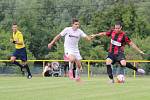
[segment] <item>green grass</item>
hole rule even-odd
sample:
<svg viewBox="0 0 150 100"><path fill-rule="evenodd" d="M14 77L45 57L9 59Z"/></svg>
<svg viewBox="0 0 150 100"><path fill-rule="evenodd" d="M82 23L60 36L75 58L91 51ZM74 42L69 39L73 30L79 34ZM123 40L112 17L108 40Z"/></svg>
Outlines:
<svg viewBox="0 0 150 100"><path fill-rule="evenodd" d="M109 84L108 82L108 78L105 76L101 77L98 77L89 79L87 78L82 78L83 83L78 83L74 81L72 81L67 78L60 77L58 78L52 78L34 77L30 80L25 77L0 77L0 100L150 100L150 77L141 77L133 78L131 77L126 79L126 83L122 84L117 83L113 84Z"/></svg>

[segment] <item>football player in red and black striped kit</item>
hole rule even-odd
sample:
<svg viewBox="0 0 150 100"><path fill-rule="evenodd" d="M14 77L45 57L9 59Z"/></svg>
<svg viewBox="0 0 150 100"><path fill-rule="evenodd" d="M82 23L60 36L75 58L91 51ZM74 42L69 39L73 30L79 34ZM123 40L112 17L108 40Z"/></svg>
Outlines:
<svg viewBox="0 0 150 100"><path fill-rule="evenodd" d="M92 39L93 38L97 36L101 36L105 35L109 37L111 37L110 45L108 55L106 60L107 72L110 79L111 83L114 83L114 81L111 65L115 63L115 62L119 62L122 67L126 67L134 70L137 72L144 74L146 72L142 69L140 69L135 67L131 64L127 62L126 61L124 53L124 48L127 43L129 45L142 54L144 54L144 52L139 49L133 42L134 41L131 41L124 31L120 30L122 29L122 23L120 22L116 22L115 27L114 25L114 29L109 30L108 32L101 32L97 34L91 35Z"/></svg>

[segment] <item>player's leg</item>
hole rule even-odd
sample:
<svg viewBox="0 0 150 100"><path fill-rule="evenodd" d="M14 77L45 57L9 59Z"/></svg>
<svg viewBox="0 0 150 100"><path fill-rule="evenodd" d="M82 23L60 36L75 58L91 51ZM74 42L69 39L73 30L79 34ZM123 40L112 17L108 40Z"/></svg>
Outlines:
<svg viewBox="0 0 150 100"><path fill-rule="evenodd" d="M18 56L19 52L20 51L16 50L15 51L11 57L10 59L12 63L20 67L22 73L24 76L24 71L22 70L23 66L18 62L17 63L16 59L19 55Z"/></svg>
<svg viewBox="0 0 150 100"><path fill-rule="evenodd" d="M15 56L11 56L10 60L11 60L12 63L20 67L21 69L22 67L22 65L18 62L16 61L16 57Z"/></svg>
<svg viewBox="0 0 150 100"><path fill-rule="evenodd" d="M72 54L68 54L69 66L69 70L68 74L70 79L73 79L73 67L75 60L75 56Z"/></svg>
<svg viewBox="0 0 150 100"><path fill-rule="evenodd" d="M27 77L29 79L33 78L32 77L29 67L27 63L27 55L25 47L24 49L23 47L20 53L20 59L22 60L22 64L23 66L26 70L28 74Z"/></svg>
<svg viewBox="0 0 150 100"><path fill-rule="evenodd" d="M68 76L67 75L67 71L68 73L69 67L68 62L64 62L64 77Z"/></svg>
<svg viewBox="0 0 150 100"><path fill-rule="evenodd" d="M134 70L137 71L137 68L130 64L131 63L126 62L125 57L126 56L122 53L120 53L118 57L118 59L120 62L121 67L126 67Z"/></svg>
<svg viewBox="0 0 150 100"><path fill-rule="evenodd" d="M143 74L146 72L142 69L135 67L130 63L125 61L126 60L122 60L120 61L121 65L121 66L129 68L135 70L135 71L140 73Z"/></svg>
<svg viewBox="0 0 150 100"><path fill-rule="evenodd" d="M75 78L76 74L76 63L74 61L73 68L73 78Z"/></svg>
<svg viewBox="0 0 150 100"><path fill-rule="evenodd" d="M82 58L79 52L77 53L75 53L76 60L75 61L76 66L75 77L76 81L80 81L80 76L82 68L81 61Z"/></svg>
<svg viewBox="0 0 150 100"><path fill-rule="evenodd" d="M114 62L115 56L114 58L113 54L108 54L108 56L106 60L107 72L108 75L111 83L114 83L113 73L112 70L112 63Z"/></svg>
<svg viewBox="0 0 150 100"><path fill-rule="evenodd" d="M123 53L120 53L118 57L118 58L120 61L120 63L122 67L126 67L134 70L142 74L143 74L146 72L142 69L138 69L138 68L133 66L131 63L127 62L126 63L125 56Z"/></svg>
<svg viewBox="0 0 150 100"><path fill-rule="evenodd" d="M110 79L111 83L114 83L114 81L112 69L112 60L109 58L106 59L107 72L108 75Z"/></svg>
<svg viewBox="0 0 150 100"><path fill-rule="evenodd" d="M29 67L26 61L22 61L22 64L23 66L26 70L28 74L27 77L29 79L33 78L32 77Z"/></svg>
<svg viewBox="0 0 150 100"><path fill-rule="evenodd" d="M80 76L82 68L81 61L79 60L74 61L76 62L76 64L77 68L76 66L75 77L76 81L80 81Z"/></svg>

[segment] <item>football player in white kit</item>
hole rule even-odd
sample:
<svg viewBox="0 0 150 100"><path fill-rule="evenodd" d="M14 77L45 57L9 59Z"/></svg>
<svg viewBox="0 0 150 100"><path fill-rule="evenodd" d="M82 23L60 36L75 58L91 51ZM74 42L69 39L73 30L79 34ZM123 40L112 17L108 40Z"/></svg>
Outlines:
<svg viewBox="0 0 150 100"><path fill-rule="evenodd" d="M77 19L73 19L72 22L72 27L66 27L61 33L54 37L54 38L48 45L49 50L53 45L57 41L63 36L65 37L64 44L64 54L65 52L64 58L67 59L68 59L69 63L69 72L68 74L70 79L74 79L73 76L73 64L75 63L77 66L76 70L75 79L76 81L80 81L80 77L81 63L80 61L82 58L79 51L78 44L79 41L81 37L85 38L85 39L90 41L91 40L90 36L88 36L80 29L79 28L80 24L78 20Z"/></svg>

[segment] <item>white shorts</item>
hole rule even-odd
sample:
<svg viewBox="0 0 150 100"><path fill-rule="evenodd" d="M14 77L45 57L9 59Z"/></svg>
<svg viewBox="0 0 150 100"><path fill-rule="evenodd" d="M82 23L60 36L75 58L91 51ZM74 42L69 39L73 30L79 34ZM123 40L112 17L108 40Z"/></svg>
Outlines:
<svg viewBox="0 0 150 100"><path fill-rule="evenodd" d="M69 51L65 52L64 56L64 60L68 60L68 57L70 54L75 56L75 59L79 60L83 59L82 58L79 52L67 52Z"/></svg>

